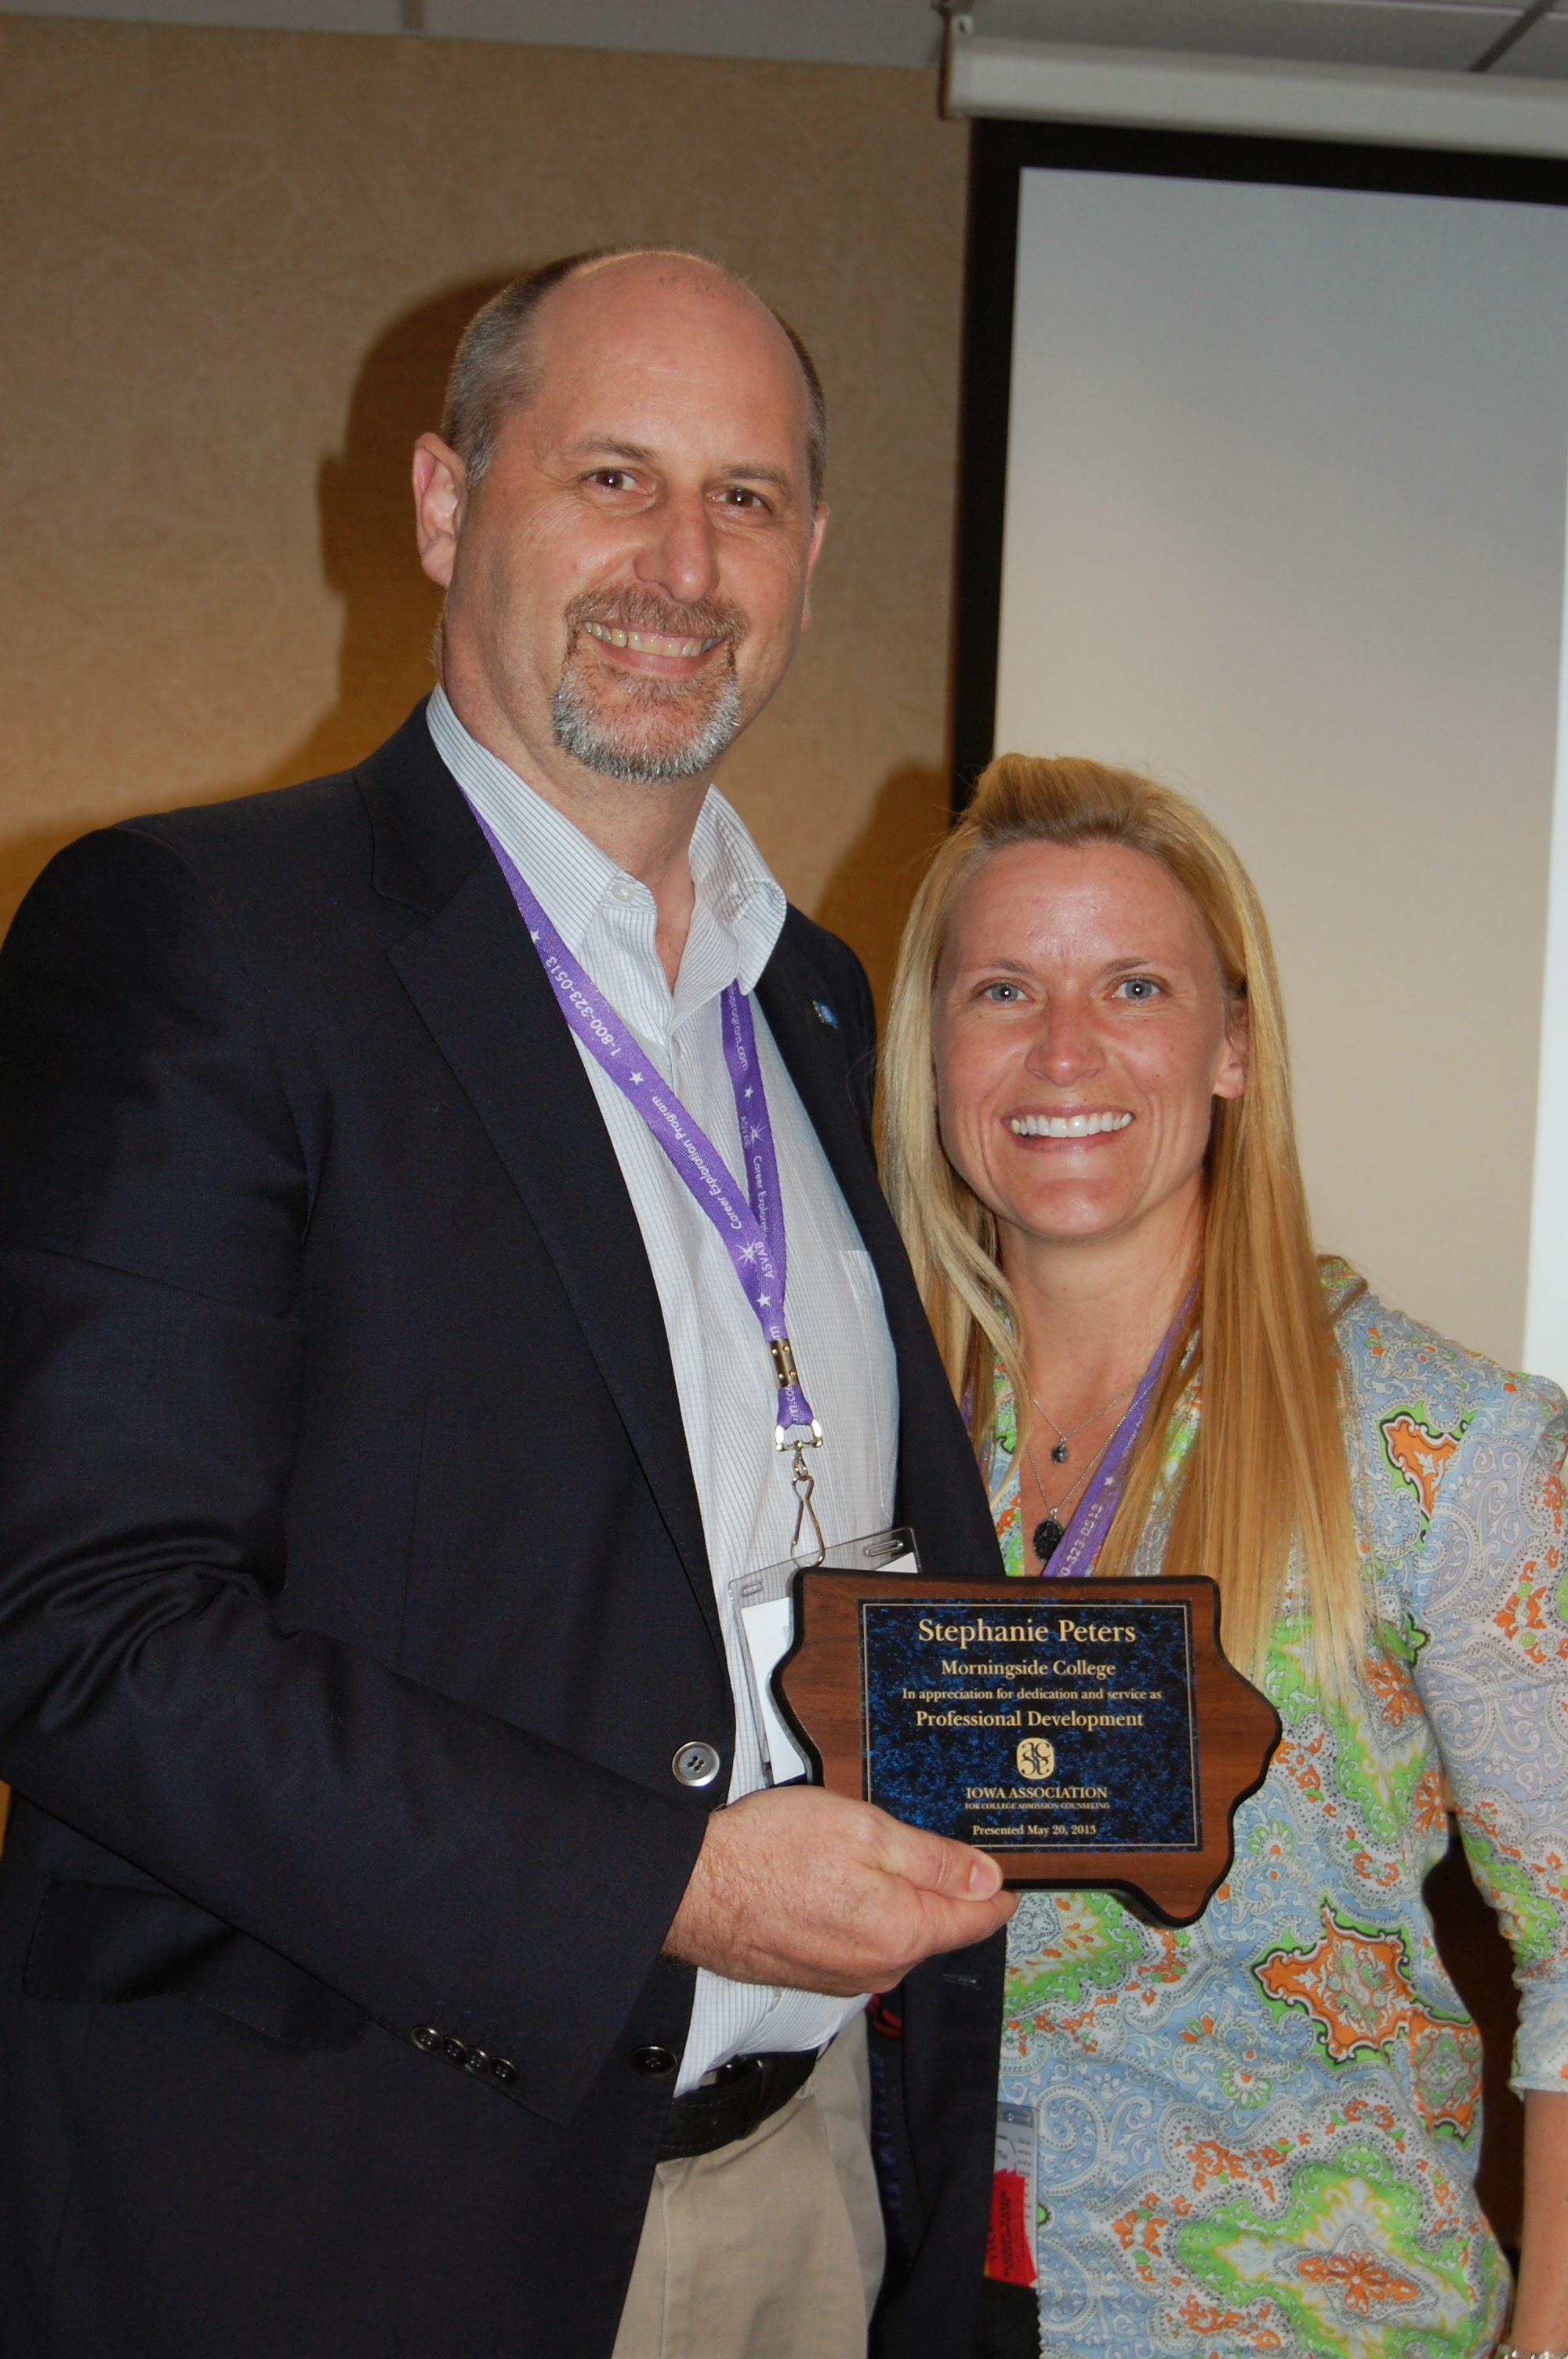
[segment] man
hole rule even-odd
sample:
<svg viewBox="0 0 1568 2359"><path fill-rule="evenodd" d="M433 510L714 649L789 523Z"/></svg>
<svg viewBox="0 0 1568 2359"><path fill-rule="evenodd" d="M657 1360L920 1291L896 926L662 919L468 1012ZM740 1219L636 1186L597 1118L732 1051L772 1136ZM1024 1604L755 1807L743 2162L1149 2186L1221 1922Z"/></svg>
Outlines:
<svg viewBox="0 0 1568 2359"><path fill-rule="evenodd" d="M967 2348L988 2200L1001 1896L989 1861L819 1792L763 1787L729 1583L787 1555L803 1496L831 1542L906 1520L945 1572L995 1570L986 1506L875 1180L867 1135L870 1004L850 953L791 912L710 775L789 664L822 537L820 394L805 352L749 290L695 257L646 252L576 258L496 299L464 339L443 428L414 457L421 560L446 591L438 693L358 772L251 801L136 822L74 846L35 889L0 962L6 1309L0 1430L0 1766L19 1797L0 1876L0 2038L5 2058L5 2359L500 2359L504 2353L676 2359L859 2351L883 2259L869 2166L860 1995L913 1973L884 2076L894 2261L878 2332L899 2354ZM689 1188L671 1124L748 1180Z"/></svg>

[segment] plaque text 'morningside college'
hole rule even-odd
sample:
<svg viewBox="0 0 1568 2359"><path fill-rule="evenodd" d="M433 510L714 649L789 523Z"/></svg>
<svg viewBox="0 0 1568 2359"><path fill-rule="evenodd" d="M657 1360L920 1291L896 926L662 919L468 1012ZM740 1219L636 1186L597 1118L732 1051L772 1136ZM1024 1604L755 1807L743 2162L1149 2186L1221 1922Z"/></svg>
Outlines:
<svg viewBox="0 0 1568 2359"><path fill-rule="evenodd" d="M1190 1605L1184 1599L1129 1600L1124 1593L1098 1612L1052 1597L1048 1592L1012 1607L923 1597L865 1599L859 1603L865 1797L903 1821L1000 1854L1039 1850L1196 1851L1203 1843Z"/></svg>

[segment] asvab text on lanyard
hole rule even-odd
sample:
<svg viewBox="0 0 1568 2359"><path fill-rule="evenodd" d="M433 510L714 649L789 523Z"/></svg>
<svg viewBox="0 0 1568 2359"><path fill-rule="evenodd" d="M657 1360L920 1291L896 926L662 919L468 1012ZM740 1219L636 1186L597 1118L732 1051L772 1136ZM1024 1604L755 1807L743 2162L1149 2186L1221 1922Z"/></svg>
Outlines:
<svg viewBox="0 0 1568 2359"><path fill-rule="evenodd" d="M529 886L478 810L473 814L496 859L571 1029L633 1106L721 1240L768 1346L778 1396L775 1448L790 1451L796 1515L790 1553L821 1562L827 1548L813 1502L815 1485L806 1453L820 1446L824 1436L802 1387L784 1319L787 1249L775 1149L748 997L731 982L721 996L724 1055L734 1097L746 1170L744 1202L722 1156L641 1049L628 1026L578 964Z"/></svg>

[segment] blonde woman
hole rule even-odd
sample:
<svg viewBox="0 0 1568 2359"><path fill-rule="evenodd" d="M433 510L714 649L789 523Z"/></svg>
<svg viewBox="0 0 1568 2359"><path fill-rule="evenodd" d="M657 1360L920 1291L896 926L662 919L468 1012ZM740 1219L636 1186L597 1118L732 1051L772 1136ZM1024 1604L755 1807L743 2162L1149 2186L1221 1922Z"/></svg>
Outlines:
<svg viewBox="0 0 1568 2359"><path fill-rule="evenodd" d="M1293 1139L1282 1020L1265 920L1235 852L1196 808L1160 785L1085 761L998 760L923 885L902 951L883 1075L886 1181L986 1477L1009 1573L1209 1574L1219 1583L1226 1650L1275 1701L1285 1734L1263 1787L1238 1813L1234 1867L1196 1925L1163 1930L1103 1893L1027 1894L1010 1929L997 2188L982 2349L1032 2349L1060 2354L1185 2359L1263 2352L1346 2359L1436 2359L1568 2346L1568 1587L1562 1557L1566 1404L1553 1386L1505 1373L1375 1300L1347 1268L1314 1258ZM1525 2248L1511 2325L1509 2273L1472 2192L1479 2140L1479 2042L1435 1952L1421 1881L1445 1846L1445 1788L1455 1798L1470 1861L1513 1943L1523 2006L1515 2074L1528 2112ZM1119 1501L1092 1568L1075 1518L1111 1468Z"/></svg>

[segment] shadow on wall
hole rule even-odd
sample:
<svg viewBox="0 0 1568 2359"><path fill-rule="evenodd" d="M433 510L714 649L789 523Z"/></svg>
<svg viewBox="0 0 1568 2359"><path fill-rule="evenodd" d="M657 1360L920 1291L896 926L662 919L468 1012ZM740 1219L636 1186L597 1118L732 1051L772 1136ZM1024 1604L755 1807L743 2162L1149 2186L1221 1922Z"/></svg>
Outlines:
<svg viewBox="0 0 1568 2359"><path fill-rule="evenodd" d="M85 831L79 824L61 831L39 831L0 842L0 934L5 930L27 891L54 854Z"/></svg>
<svg viewBox="0 0 1568 2359"><path fill-rule="evenodd" d="M500 277L463 283L405 312L374 342L360 369L351 393L342 451L319 462L318 490L323 577L344 606L336 701L296 745L262 775L220 791L224 797L263 790L351 766L393 733L432 684L431 647L440 607L440 592L421 571L415 558L409 473L411 451L418 434L439 425L446 379L459 337L474 312L508 280Z"/></svg>
<svg viewBox="0 0 1568 2359"><path fill-rule="evenodd" d="M344 608L335 701L297 744L259 775L204 787L191 800L221 801L349 766L389 735L432 683L430 654L441 594L419 570L414 551L408 460L417 433L439 424L446 378L460 333L470 316L507 280L498 277L463 283L414 307L393 322L373 343L353 382L341 451L320 461L317 488L323 576ZM0 842L0 929L7 923L28 887L56 852L83 831L78 826Z"/></svg>
<svg viewBox="0 0 1568 2359"><path fill-rule="evenodd" d="M829 879L815 914L820 923L850 943L865 965L876 1002L879 1025L884 1022L899 943L914 894L933 853L947 830L948 788L944 773L912 764L893 771L878 794L865 826Z"/></svg>

